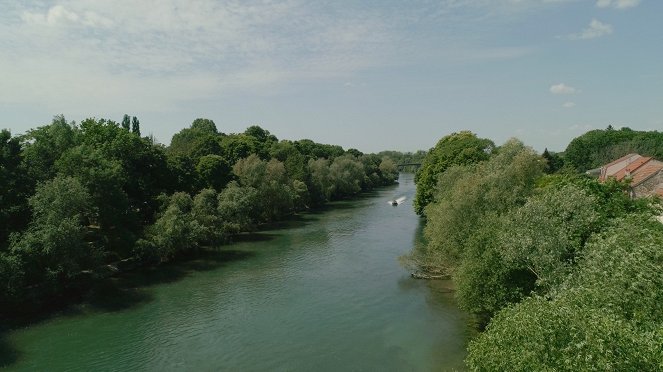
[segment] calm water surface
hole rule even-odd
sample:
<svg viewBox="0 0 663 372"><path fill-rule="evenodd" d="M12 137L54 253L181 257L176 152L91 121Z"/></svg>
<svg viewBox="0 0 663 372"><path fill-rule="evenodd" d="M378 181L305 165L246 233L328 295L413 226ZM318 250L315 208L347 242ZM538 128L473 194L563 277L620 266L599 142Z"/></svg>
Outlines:
<svg viewBox="0 0 663 372"><path fill-rule="evenodd" d="M105 370L274 371L330 371L353 370L380 371L428 371L462 369L466 343L471 332L465 315L458 310L445 282L413 280L396 259L411 249L421 237L420 221L413 212L411 203L415 190L412 174L402 174L399 185L378 191L357 201L336 203L331 210L306 215L284 228L262 232L252 239L225 247L214 256L155 270L142 275L135 286L113 294L107 303L85 305L76 310L10 333L5 339L15 355L9 370ZM387 200L400 196L408 197L404 203L395 208Z"/></svg>

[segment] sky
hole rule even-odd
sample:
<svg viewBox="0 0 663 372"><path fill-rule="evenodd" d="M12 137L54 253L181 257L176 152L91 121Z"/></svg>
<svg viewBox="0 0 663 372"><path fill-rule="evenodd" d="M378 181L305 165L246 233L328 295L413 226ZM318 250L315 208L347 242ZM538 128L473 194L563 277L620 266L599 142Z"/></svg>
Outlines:
<svg viewBox="0 0 663 372"><path fill-rule="evenodd" d="M663 0L449 0L287 1L155 0L0 0L0 126L17 134L50 123L55 114L77 122L89 117L121 120L124 113L139 117L143 134L151 134L166 145L172 136L198 117L213 119L220 132L237 133L252 125L259 125L281 139L310 139L368 152L387 150L413 151L431 148L444 135L468 129L499 144L514 136L538 150L563 151L571 139L589 130L625 126L642 131L663 129Z"/></svg>

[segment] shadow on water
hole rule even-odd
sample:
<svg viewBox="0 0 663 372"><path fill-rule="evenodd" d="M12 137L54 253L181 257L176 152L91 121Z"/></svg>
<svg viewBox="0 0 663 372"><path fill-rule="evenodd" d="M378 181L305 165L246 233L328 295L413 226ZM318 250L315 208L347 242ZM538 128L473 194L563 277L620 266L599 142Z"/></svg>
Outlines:
<svg viewBox="0 0 663 372"><path fill-rule="evenodd" d="M232 240L233 243L250 242L263 242L270 241L278 237L280 235L275 234L260 232L254 232L250 233L244 233L233 237Z"/></svg>
<svg viewBox="0 0 663 372"><path fill-rule="evenodd" d="M6 318L0 317L0 368L8 367L14 364L19 360L21 353L11 343L7 338L8 334L14 330L33 326L56 317L67 316L74 316L82 314L100 312L118 312L146 304L154 299L148 288L152 286L178 281L195 272L207 271L216 269L236 261L251 258L256 253L229 249L220 249L216 250L208 249L180 258L176 261L158 266L140 268L135 271L126 272L114 277L92 283L83 291L72 292L63 297L54 299L47 304L36 310Z"/></svg>
<svg viewBox="0 0 663 372"><path fill-rule="evenodd" d="M127 273L103 282L85 298L84 303L96 310L103 311L118 311L137 306L153 300L147 289L152 286L178 281L193 273L213 270L233 262L250 258L255 253L235 250L218 250L205 250L183 257L178 261L154 267L150 267Z"/></svg>
<svg viewBox="0 0 663 372"><path fill-rule="evenodd" d="M318 219L314 218L308 215L310 213L306 212L305 214L294 214L283 220L261 225L259 229L263 231L276 230L285 230L303 227Z"/></svg>
<svg viewBox="0 0 663 372"><path fill-rule="evenodd" d="M14 348L10 345L5 336L7 332L6 330L0 330L0 368L8 367L16 362L19 358L19 352Z"/></svg>

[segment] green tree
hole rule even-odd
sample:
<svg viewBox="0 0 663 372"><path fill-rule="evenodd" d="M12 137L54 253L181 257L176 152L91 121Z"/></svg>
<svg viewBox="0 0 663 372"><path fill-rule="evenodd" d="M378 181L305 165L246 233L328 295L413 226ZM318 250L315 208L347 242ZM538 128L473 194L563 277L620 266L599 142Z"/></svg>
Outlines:
<svg viewBox="0 0 663 372"><path fill-rule="evenodd" d="M6 248L8 235L12 232L22 230L26 226L29 221L30 215L27 200L28 195L31 193L30 181L27 176L21 163L21 147L19 138L11 136L10 132L3 129L0 133L0 253Z"/></svg>
<svg viewBox="0 0 663 372"><path fill-rule="evenodd" d="M452 267L456 266L462 259L465 242L481 225L483 216L490 214L501 215L516 207L523 205L533 190L536 182L543 173L544 163L536 152L516 140L510 140L498 149L488 161L472 165L453 166L440 175L434 198L435 202L426 208L427 224L425 230L425 234L429 242L429 253L439 257L430 259L435 262L444 262Z"/></svg>
<svg viewBox="0 0 663 372"><path fill-rule="evenodd" d="M132 133L140 137L141 134L140 129L140 123L137 117L134 116L132 119L132 125L131 129Z"/></svg>
<svg viewBox="0 0 663 372"><path fill-rule="evenodd" d="M73 122L67 122L63 115L55 116L51 124L28 131L22 138L22 143L23 147L22 154L24 165L29 178L35 184L39 182L51 179L55 176L55 171L54 164L65 151L80 144L80 134L78 129Z"/></svg>
<svg viewBox="0 0 663 372"><path fill-rule="evenodd" d="M532 272L536 278L536 285L546 289L554 288L566 279L589 237L599 230L600 215L596 210L596 199L579 187L570 185L560 188L547 188L530 198L525 205L508 214L506 223L498 239L501 243L501 251L510 265Z"/></svg>
<svg viewBox="0 0 663 372"><path fill-rule="evenodd" d="M216 125L213 120L209 119L201 118L196 118L192 123L190 127L192 130L199 131L203 133L214 134L219 134Z"/></svg>
<svg viewBox="0 0 663 372"><path fill-rule="evenodd" d="M130 131L131 127L131 119L128 114L124 114L123 119L121 125L124 130L129 131Z"/></svg>
<svg viewBox="0 0 663 372"><path fill-rule="evenodd" d="M218 193L213 189L204 189L194 197L191 215L200 227L200 243L207 245L215 245L221 243L224 239L223 223L219 215L218 208Z"/></svg>
<svg viewBox="0 0 663 372"><path fill-rule="evenodd" d="M293 207L294 192L291 187L283 164L276 159L272 159L268 162L260 159L257 154L253 154L248 157L239 161L234 165L233 170L239 180L240 185L244 187L251 187L257 190L260 203L255 206L258 218L262 221L271 221L288 214L292 211Z"/></svg>
<svg viewBox="0 0 663 372"><path fill-rule="evenodd" d="M277 137L273 135L268 131L256 125L250 127L245 130L244 135L248 137L254 141L255 145L255 152L261 159L268 160L271 147L278 142Z"/></svg>
<svg viewBox="0 0 663 372"><path fill-rule="evenodd" d="M259 154L261 145L255 137L242 134L240 135L231 135L223 137L220 142L221 154L227 160L229 164L234 164L240 160L248 157L253 154L258 155L262 160L266 157Z"/></svg>
<svg viewBox="0 0 663 372"><path fill-rule="evenodd" d="M141 224L137 213L133 210L128 196L124 189L128 179L128 175L120 161L107 156L102 149L93 147L89 145L81 145L67 151L58 160L55 165L59 175L65 177L74 177L88 190L95 208L95 213L89 217L90 223L98 228L97 239L104 240L107 250L116 252L121 256L125 256L130 253L130 248L135 240L134 231L138 231Z"/></svg>
<svg viewBox="0 0 663 372"><path fill-rule="evenodd" d="M230 235L245 231L251 230L255 224L254 209L259 202L258 192L255 188L248 186L240 186L236 181L231 181L223 191L218 196L218 210L221 221L222 221L223 231L225 235Z"/></svg>
<svg viewBox="0 0 663 372"><path fill-rule="evenodd" d="M494 147L493 142L487 139L478 138L475 134L468 131L462 131L444 137L440 139L434 148L430 149L426 156L420 169L417 173L415 180L417 184L417 189L414 201L415 212L420 215L424 215L424 210L427 205L434 201L435 189L437 182L438 176L451 166L456 165L466 165L483 161L488 159Z"/></svg>
<svg viewBox="0 0 663 372"><path fill-rule="evenodd" d="M663 284L663 253L660 248L663 243L663 226L650 215L633 215L623 219L615 220L608 229L587 244L583 255L578 263L578 268L552 296L530 298L499 313L492 321L487 330L470 344L467 362L471 370L634 370L660 370L663 366L663 349L660 344L663 337L663 293L659 290Z"/></svg>
<svg viewBox="0 0 663 372"><path fill-rule="evenodd" d="M230 166L224 158L218 155L212 155L214 154L201 157L196 167L196 171L199 179L203 187L212 188L216 190L221 190L232 178L232 170Z"/></svg>
<svg viewBox="0 0 663 372"><path fill-rule="evenodd" d="M306 180L308 175L307 166L307 160L305 156L301 154L295 145L291 141L283 140L282 141L274 143L271 148L269 154L271 157L283 162L287 173L290 179L304 181Z"/></svg>
<svg viewBox="0 0 663 372"><path fill-rule="evenodd" d="M194 120L190 127L183 129L172 137L168 152L169 156L187 156L192 158L196 164L200 157L207 155L222 155L222 149L219 142L222 136L218 132L216 126L212 120L199 118ZM235 162L228 162L232 164Z"/></svg>
<svg viewBox="0 0 663 372"><path fill-rule="evenodd" d="M308 139L302 139L304 140L295 141L294 144L296 146L300 153L307 157L309 159L317 159L322 158L332 160L336 157L343 155L345 152L341 146L316 143Z"/></svg>
<svg viewBox="0 0 663 372"><path fill-rule="evenodd" d="M625 155L631 153L638 153L641 155L654 157L659 159L663 159L663 133L656 131L635 131L626 127L617 130L613 129L599 130L593 130L573 139L567 147L564 153L565 160L579 172L583 172L590 169L599 167Z"/></svg>
<svg viewBox="0 0 663 372"><path fill-rule="evenodd" d="M27 284L49 283L56 290L67 283L69 279L84 269L92 268L99 263L101 257L98 249L86 241L86 227L95 212L92 198L86 189L76 178L66 177L57 177L50 181L40 184L35 194L29 201L33 214L33 219L25 232L13 236L10 246L12 253L20 257L25 263Z"/></svg>
<svg viewBox="0 0 663 372"><path fill-rule="evenodd" d="M24 265L18 256L7 252L0 252L0 314L14 310L24 297Z"/></svg>
<svg viewBox="0 0 663 372"><path fill-rule="evenodd" d="M332 181L333 189L333 195L338 198L342 197L355 195L361 191L361 185L365 175L364 167L363 164L351 155L342 155L344 156L335 157L329 168L329 174Z"/></svg>
<svg viewBox="0 0 663 372"><path fill-rule="evenodd" d="M547 148L543 152L542 156L546 161L546 167L545 171L549 174L555 173L561 170L564 166L564 162L563 157L558 154L559 153L549 152Z"/></svg>
<svg viewBox="0 0 663 372"><path fill-rule="evenodd" d="M205 230L195 218L192 218L193 200L188 194L182 192L178 192L167 198L163 208L163 212L153 225L149 226L146 233L146 241L142 241L137 245L138 253L142 256L152 257L156 256L160 261L168 261L180 253L197 250L200 244L205 238L204 234ZM153 250L153 252L148 252L148 250Z"/></svg>
<svg viewBox="0 0 663 372"><path fill-rule="evenodd" d="M308 186L313 203L317 205L321 205L330 200L334 189L334 183L330 172L329 161L325 159L321 158L315 160L311 158L308 162L308 170L310 173L310 178Z"/></svg>
<svg viewBox="0 0 663 372"><path fill-rule="evenodd" d="M119 162L126 177L122 188L129 200L129 209L128 214L137 213L140 222L151 223L158 206L157 196L166 190L169 183L170 173L164 150L161 146L152 144L149 140L124 130L115 122L102 119L85 119L80 125L82 143L91 148L99 149L101 155L109 160L114 160ZM140 230L140 225L129 226L132 231Z"/></svg>
<svg viewBox="0 0 663 372"><path fill-rule="evenodd" d="M383 184L391 184L398 179L399 174L397 164L389 157L383 156L380 163L379 168L381 178Z"/></svg>

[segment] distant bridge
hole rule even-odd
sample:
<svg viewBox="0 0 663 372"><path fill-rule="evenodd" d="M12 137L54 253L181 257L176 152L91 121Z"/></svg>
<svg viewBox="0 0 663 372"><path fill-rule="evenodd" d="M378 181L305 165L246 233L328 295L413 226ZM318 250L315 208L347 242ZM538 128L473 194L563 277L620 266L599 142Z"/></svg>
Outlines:
<svg viewBox="0 0 663 372"><path fill-rule="evenodd" d="M421 163L404 163L402 164L397 164L398 170L401 171L405 168L408 167L413 167L416 169L418 169L421 165Z"/></svg>

